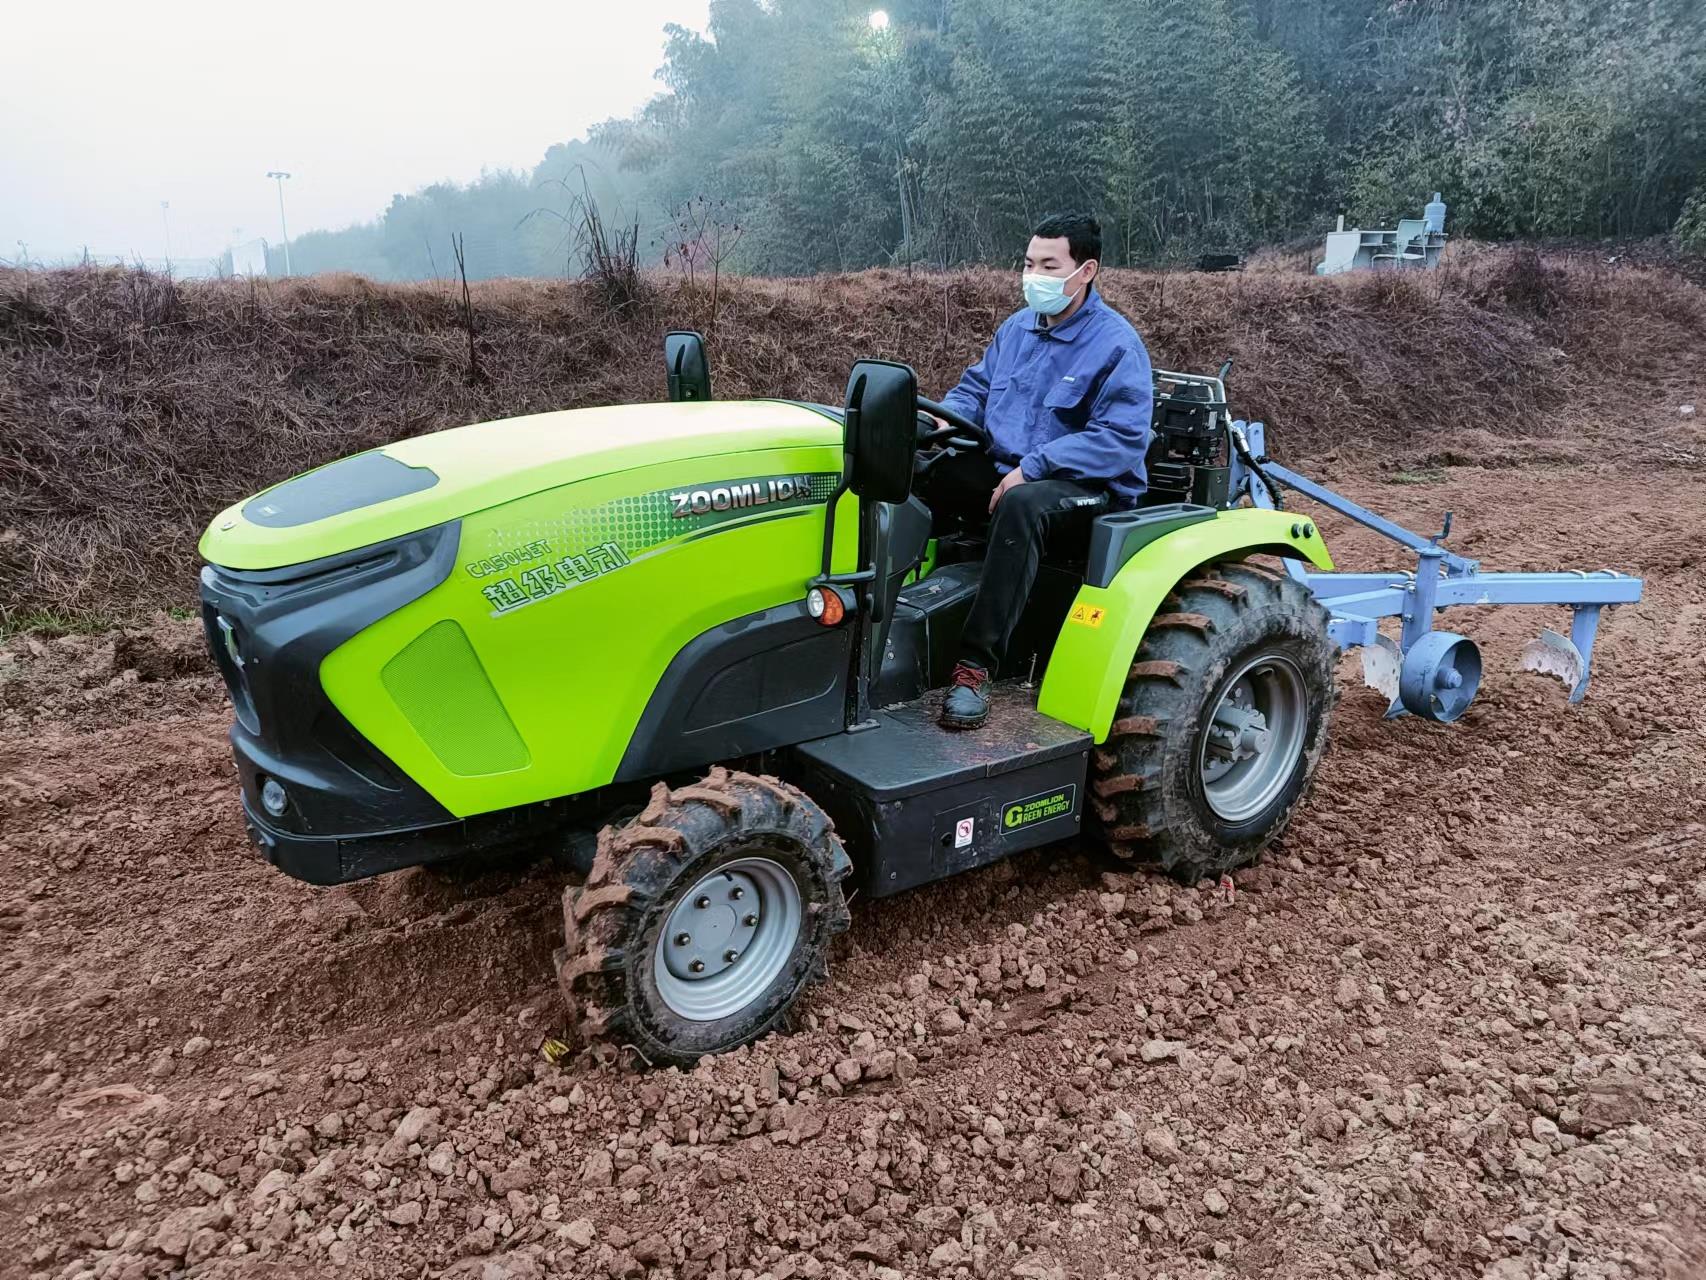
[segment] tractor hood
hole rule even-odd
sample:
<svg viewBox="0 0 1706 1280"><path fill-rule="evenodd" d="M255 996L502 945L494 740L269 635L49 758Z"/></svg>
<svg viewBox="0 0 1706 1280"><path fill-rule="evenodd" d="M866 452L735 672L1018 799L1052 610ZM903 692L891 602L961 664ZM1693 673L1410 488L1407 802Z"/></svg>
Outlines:
<svg viewBox="0 0 1706 1280"><path fill-rule="evenodd" d="M209 563L236 569L280 568L378 543L557 486L657 463L752 450L841 444L842 424L833 412L787 401L710 401L612 406L536 414L436 432L347 457L279 484L219 513L201 539L200 552Z"/></svg>

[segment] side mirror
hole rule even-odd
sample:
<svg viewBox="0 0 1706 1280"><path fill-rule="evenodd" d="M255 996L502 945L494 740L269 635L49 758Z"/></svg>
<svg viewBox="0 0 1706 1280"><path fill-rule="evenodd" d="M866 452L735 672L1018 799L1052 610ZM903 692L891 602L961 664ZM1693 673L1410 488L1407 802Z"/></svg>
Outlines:
<svg viewBox="0 0 1706 1280"><path fill-rule="evenodd" d="M845 402L846 451L851 459L848 487L865 500L900 504L911 495L917 435L917 401L916 374L908 365L878 360L862 360L855 364L849 378Z"/></svg>
<svg viewBox="0 0 1706 1280"><path fill-rule="evenodd" d="M668 331L664 342L668 399L672 402L709 400L711 396L710 376L703 335L696 331Z"/></svg>

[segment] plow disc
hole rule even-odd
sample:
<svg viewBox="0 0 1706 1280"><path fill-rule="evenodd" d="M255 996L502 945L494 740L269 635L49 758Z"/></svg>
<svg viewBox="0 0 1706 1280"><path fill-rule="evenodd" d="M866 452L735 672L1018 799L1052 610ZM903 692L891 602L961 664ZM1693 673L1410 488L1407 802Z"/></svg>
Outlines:
<svg viewBox="0 0 1706 1280"><path fill-rule="evenodd" d="M1588 679L1588 663L1581 652L1571 640L1550 629L1544 629L1539 637L1526 645L1520 659L1520 670L1557 677L1569 691L1570 702L1580 702L1585 695Z"/></svg>
<svg viewBox="0 0 1706 1280"><path fill-rule="evenodd" d="M1382 694L1389 704L1388 716L1401 714L1400 685L1403 654L1396 642L1384 635L1376 634L1372 641L1362 647L1361 656L1364 684Z"/></svg>

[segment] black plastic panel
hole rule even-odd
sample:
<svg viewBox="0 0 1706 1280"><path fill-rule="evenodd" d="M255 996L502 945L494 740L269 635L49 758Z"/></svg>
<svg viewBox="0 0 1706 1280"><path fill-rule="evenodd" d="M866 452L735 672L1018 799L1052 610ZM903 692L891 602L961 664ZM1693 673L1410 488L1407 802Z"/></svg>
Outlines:
<svg viewBox="0 0 1706 1280"><path fill-rule="evenodd" d="M1176 530L1218 516L1217 508L1188 503L1173 503L1102 515L1093 522L1086 576L1086 584L1098 588L1106 588L1125 564L1148 544Z"/></svg>
<svg viewBox="0 0 1706 1280"><path fill-rule="evenodd" d="M348 457L287 481L250 499L243 507L243 517L253 524L276 528L302 525L434 487L439 477L429 469L413 467L378 451Z"/></svg>
<svg viewBox="0 0 1706 1280"><path fill-rule="evenodd" d="M1045 559L1040 566L1029 600L1015 628L998 676L1042 680L1065 620L1085 579L1083 566L1063 567ZM951 670L942 679L951 677Z"/></svg>
<svg viewBox="0 0 1706 1280"><path fill-rule="evenodd" d="M830 664L845 663L846 637L815 624L809 633L737 659L714 674L693 699L684 714L683 732L690 734L731 726L755 715L796 707L829 694L839 685Z"/></svg>
<svg viewBox="0 0 1706 1280"><path fill-rule="evenodd" d="M906 577L921 564L928 546L932 523L931 513L920 499L913 497L900 504L877 504L874 565L881 588L878 617L874 621L872 667L880 668L885 660L883 655Z"/></svg>
<svg viewBox="0 0 1706 1280"><path fill-rule="evenodd" d="M926 689L946 683L954 664L965 620L977 592L982 567L979 561L946 566L899 591L879 673L871 698L872 705L885 706L918 698Z"/></svg>
<svg viewBox="0 0 1706 1280"><path fill-rule="evenodd" d="M703 766L836 732L844 728L853 634L852 626L827 628L810 618L802 601L774 607L721 625L693 639L671 662L648 702L618 770L617 781L651 779L670 772Z"/></svg>

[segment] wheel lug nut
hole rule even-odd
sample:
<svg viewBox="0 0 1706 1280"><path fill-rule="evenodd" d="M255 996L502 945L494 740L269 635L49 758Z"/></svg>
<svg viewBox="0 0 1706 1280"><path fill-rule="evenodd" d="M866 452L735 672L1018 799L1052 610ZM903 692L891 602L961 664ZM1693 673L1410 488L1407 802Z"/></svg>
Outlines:
<svg viewBox="0 0 1706 1280"><path fill-rule="evenodd" d="M695 908L702 909L709 908L710 900L708 896L702 895L695 900Z"/></svg>
<svg viewBox="0 0 1706 1280"><path fill-rule="evenodd" d="M758 922L758 915L750 912L743 917L743 924L748 927L756 926Z"/></svg>
<svg viewBox="0 0 1706 1280"><path fill-rule="evenodd" d="M733 886L730 891L730 896L731 900L738 901L744 896L744 890L738 886Z"/></svg>
<svg viewBox="0 0 1706 1280"><path fill-rule="evenodd" d="M699 973L703 971L705 967L704 962L696 959L689 963L689 970L694 973Z"/></svg>
<svg viewBox="0 0 1706 1280"><path fill-rule="evenodd" d="M674 940L676 945L681 946L686 946L692 941L689 933L683 932L676 935Z"/></svg>
<svg viewBox="0 0 1706 1280"><path fill-rule="evenodd" d="M724 960L731 963L738 959L739 955L738 951L734 949L730 949L724 952Z"/></svg>

